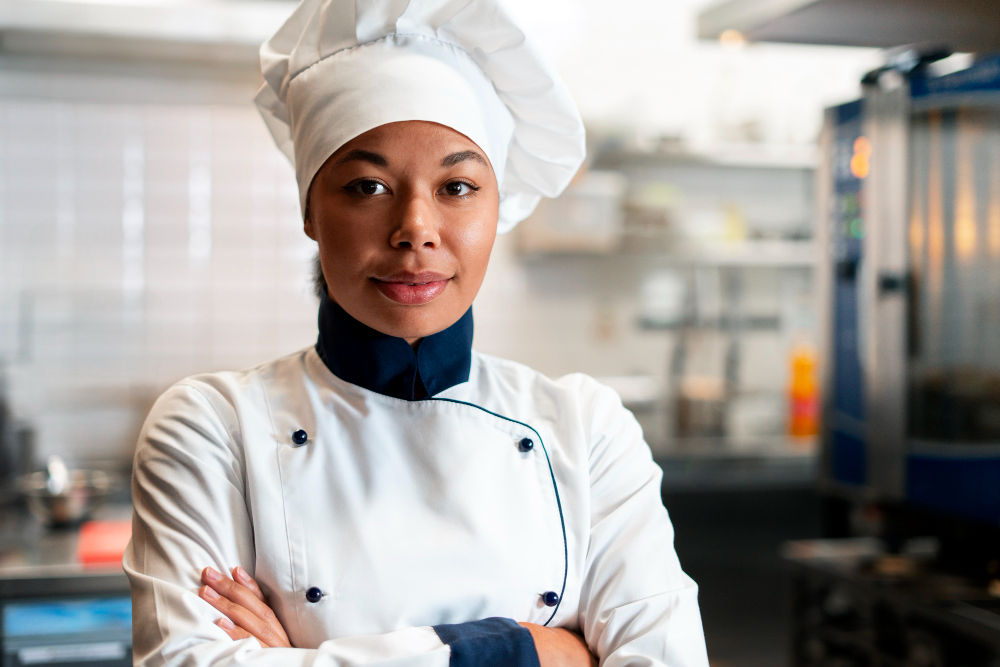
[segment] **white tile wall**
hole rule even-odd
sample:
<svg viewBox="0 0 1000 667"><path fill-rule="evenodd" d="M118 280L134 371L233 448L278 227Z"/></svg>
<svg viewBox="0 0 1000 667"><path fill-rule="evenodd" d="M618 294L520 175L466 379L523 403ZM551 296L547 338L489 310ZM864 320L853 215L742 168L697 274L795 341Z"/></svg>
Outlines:
<svg viewBox="0 0 1000 667"><path fill-rule="evenodd" d="M315 304L309 288L311 242L301 233L293 173L249 103L253 88L228 105L214 95L204 103L156 104L127 100L128 80L94 74L93 87L115 89L114 102L10 94L0 97L0 361L6 367L15 413L36 425L39 458L56 450L76 460L126 459L140 421L152 400L169 383L192 372L250 365L309 344L315 337Z"/></svg>

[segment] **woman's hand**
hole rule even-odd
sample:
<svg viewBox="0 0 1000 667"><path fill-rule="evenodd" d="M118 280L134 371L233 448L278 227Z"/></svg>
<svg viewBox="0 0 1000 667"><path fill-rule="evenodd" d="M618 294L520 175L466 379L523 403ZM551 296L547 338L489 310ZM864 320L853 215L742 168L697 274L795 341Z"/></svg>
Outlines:
<svg viewBox="0 0 1000 667"><path fill-rule="evenodd" d="M592 667L597 665L598 661L590 652L582 637L578 634L563 628L553 628L521 621L520 625L528 629L532 636L541 667Z"/></svg>
<svg viewBox="0 0 1000 667"><path fill-rule="evenodd" d="M232 569L232 580L210 567L203 569L201 579L204 584L199 591L200 596L226 616L215 623L233 639L255 638L265 647L291 647L287 634L271 608L267 603L259 586L242 567L237 566Z"/></svg>

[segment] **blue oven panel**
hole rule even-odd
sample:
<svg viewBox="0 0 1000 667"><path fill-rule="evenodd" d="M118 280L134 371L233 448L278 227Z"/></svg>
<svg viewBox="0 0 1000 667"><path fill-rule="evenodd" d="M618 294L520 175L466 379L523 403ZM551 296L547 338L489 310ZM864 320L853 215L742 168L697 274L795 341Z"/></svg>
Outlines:
<svg viewBox="0 0 1000 667"><path fill-rule="evenodd" d="M859 277L863 261L863 241L865 233L865 209L861 184L868 173L871 148L862 131L863 101L859 100L834 108L833 197L830 222L834 266L832 315L832 408L830 430L831 436L828 440L830 468L828 473L836 483L862 485L867 481L866 444L863 438L865 413L865 390L860 356Z"/></svg>

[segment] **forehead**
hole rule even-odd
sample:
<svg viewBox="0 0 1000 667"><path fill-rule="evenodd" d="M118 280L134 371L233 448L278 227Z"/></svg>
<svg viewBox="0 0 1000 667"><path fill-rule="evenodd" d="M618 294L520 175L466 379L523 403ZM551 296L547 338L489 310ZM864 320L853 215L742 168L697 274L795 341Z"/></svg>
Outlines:
<svg viewBox="0 0 1000 667"><path fill-rule="evenodd" d="M364 132L346 143L333 153L329 161L334 162L355 150L362 150L375 152L385 156L390 162L394 156L398 159L411 159L425 157L439 160L443 157L456 152L469 151L476 153L482 160L484 164L489 164L486 154L475 142L459 132L447 126L427 121L403 121L385 124Z"/></svg>

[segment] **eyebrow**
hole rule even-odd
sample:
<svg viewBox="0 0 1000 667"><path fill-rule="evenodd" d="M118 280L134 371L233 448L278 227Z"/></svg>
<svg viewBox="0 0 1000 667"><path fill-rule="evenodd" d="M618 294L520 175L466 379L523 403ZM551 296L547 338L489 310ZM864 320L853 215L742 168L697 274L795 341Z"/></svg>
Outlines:
<svg viewBox="0 0 1000 667"><path fill-rule="evenodd" d="M387 159L382 155L375 152L359 149L352 149L335 163L339 165L354 161L361 161L371 163L377 166L386 167L389 163ZM486 165L486 159L479 153L472 150L467 150L450 154L441 161L441 167L450 167L460 163L466 160L474 160Z"/></svg>
<svg viewBox="0 0 1000 667"><path fill-rule="evenodd" d="M450 167L466 160L475 160L485 165L487 164L485 159L478 152L470 150L458 152L449 155L444 158L441 163L441 167Z"/></svg>
<svg viewBox="0 0 1000 667"><path fill-rule="evenodd" d="M336 162L337 166L343 164L353 161L359 161L368 162L378 166L384 167L388 166L388 160L380 154L373 152L359 149L355 149L350 151Z"/></svg>

